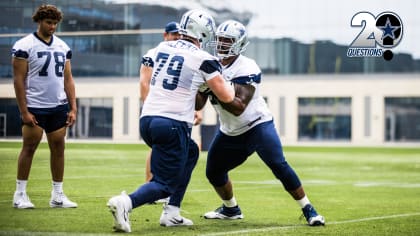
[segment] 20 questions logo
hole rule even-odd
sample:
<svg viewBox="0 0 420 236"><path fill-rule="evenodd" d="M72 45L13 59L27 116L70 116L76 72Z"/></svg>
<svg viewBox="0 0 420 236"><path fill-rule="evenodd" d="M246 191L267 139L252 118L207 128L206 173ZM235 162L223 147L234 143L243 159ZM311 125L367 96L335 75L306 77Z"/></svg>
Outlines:
<svg viewBox="0 0 420 236"><path fill-rule="evenodd" d="M399 16L392 12L385 12L381 13L376 17L369 12L359 12L354 15L351 21L351 27L363 28L350 45L347 52L347 57L379 57L383 56L385 60L391 60L394 55L390 49L396 47L401 41L403 34L403 25Z"/></svg>

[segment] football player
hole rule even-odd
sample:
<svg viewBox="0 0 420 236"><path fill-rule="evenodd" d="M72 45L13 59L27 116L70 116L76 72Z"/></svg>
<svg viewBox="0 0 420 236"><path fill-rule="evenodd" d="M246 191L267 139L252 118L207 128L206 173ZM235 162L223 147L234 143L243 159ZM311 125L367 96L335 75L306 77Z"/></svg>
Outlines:
<svg viewBox="0 0 420 236"><path fill-rule="evenodd" d="M153 49L148 50L146 54L142 57L141 62L140 71L140 78L139 82L140 86L140 99L142 105L146 98L149 91L150 83L154 64L153 55L155 54L156 48L151 48ZM180 37L179 30L180 28L178 22L168 22L165 27L165 32L163 33L163 37L164 41L169 41L178 40ZM150 152L146 160L145 177L145 181L148 182L152 179L153 175L150 168L150 162L151 154ZM197 125L201 123L202 119L202 111L196 111L194 120L193 125ZM197 145L194 140L190 139L190 151L194 152ZM160 199L154 203L167 203L169 200L169 196L168 198Z"/></svg>
<svg viewBox="0 0 420 236"><path fill-rule="evenodd" d="M52 187L51 198L49 203L51 207L66 208L75 208L77 204L69 200L63 192L64 158L65 141L66 129L74 124L77 112L74 81L72 76L70 60L72 57L72 53L68 45L54 34L57 26L62 19L62 12L53 5L40 5L32 17L33 21L38 24L37 31L17 41L14 45L12 51L12 58L14 85L19 110L21 115L23 143L18 162L16 188L13 200L13 206L19 209L34 208L33 204L26 193L26 187L34 154L41 140L44 130L46 134L50 151L50 168L52 176Z"/></svg>
<svg viewBox="0 0 420 236"><path fill-rule="evenodd" d="M203 50L213 40L215 27L214 19L207 13L201 10L190 10L183 15L180 24L181 39L176 41L164 41L159 44L153 57L155 59L149 91L142 110L140 125L140 133L147 145L152 148L151 167L153 175L151 181L142 185L135 191L128 195L124 192L109 199L107 204L114 218L114 227L116 231L130 232L131 228L128 212L142 205L170 196L170 201L164 208L160 218L160 225L169 226L193 225L192 221L180 215L180 207L193 170L198 160L198 146L195 153L189 151L191 129L194 118L195 101L197 92L200 86L205 83L220 101L227 103L233 102L234 96L234 90L223 78L220 71L220 65L217 58Z"/></svg>
<svg viewBox="0 0 420 236"><path fill-rule="evenodd" d="M200 92L197 96L201 107L208 98L219 115L220 127L209 148L206 167L206 176L224 203L214 211L203 214L206 219L242 219L243 215L233 193L232 183L228 175L229 171L239 166L255 151L263 161L271 170L275 177L280 180L286 190L300 206L309 226L325 225L324 217L318 214L306 195L297 174L287 162L282 150L282 146L274 125L272 115L259 91L259 86L261 82L261 70L254 60L242 55L249 43L245 27L240 22L229 20L219 25L216 31L217 53L222 65L222 73L225 79L235 84L235 100L228 104L216 98L210 90Z"/></svg>

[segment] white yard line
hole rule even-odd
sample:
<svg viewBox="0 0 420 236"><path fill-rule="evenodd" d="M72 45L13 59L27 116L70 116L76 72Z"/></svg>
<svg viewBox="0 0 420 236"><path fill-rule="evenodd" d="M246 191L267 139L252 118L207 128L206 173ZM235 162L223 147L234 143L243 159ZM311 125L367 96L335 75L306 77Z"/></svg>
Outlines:
<svg viewBox="0 0 420 236"><path fill-rule="evenodd" d="M266 232L278 230L283 230L294 229L304 227L310 227L301 223L300 225L296 225L273 227L268 227L251 229L234 231L201 234L197 236L213 236L236 235L245 234ZM108 235L115 236L115 233L82 233L78 232L74 233L66 232L42 232L20 231L0 231L0 235L20 235L27 236L25 235L32 236L36 235L49 236L69 236L76 235L91 236ZM346 224L360 222L373 221L387 219L401 218L406 217L419 216L420 212L413 212L415 213L398 214L363 218L346 220L340 221L326 222L327 225L331 225Z"/></svg>
<svg viewBox="0 0 420 236"><path fill-rule="evenodd" d="M243 230L233 231L215 233L201 234L198 236L212 236L231 235L242 234L257 233L273 231L277 230L281 230L294 229L302 227L309 227L305 225L293 225L291 226L269 227ZM389 219L407 217L416 216L420 215L420 212L416 212L414 213L410 213L393 215L389 215L373 217L362 218L356 219L346 220L340 221L326 222L326 225L332 225L345 224L359 222L373 221L378 220Z"/></svg>

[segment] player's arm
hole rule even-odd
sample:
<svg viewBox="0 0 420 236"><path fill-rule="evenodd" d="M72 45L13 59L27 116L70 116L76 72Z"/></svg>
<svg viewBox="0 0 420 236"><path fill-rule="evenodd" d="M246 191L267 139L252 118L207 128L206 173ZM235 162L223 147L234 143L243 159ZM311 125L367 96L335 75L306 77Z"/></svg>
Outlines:
<svg viewBox="0 0 420 236"><path fill-rule="evenodd" d="M66 124L68 127L73 125L75 123L77 115L76 94L75 89L75 85L71 70L71 64L70 60L66 60L64 70L64 89L66 94L70 109L68 114Z"/></svg>
<svg viewBox="0 0 420 236"><path fill-rule="evenodd" d="M233 87L230 83L226 82L221 73L221 66L215 58L210 60L204 60L200 67L200 71L201 70L205 76L206 80L206 85L217 98L219 100L226 103L229 103L233 101L235 96L235 92Z"/></svg>
<svg viewBox="0 0 420 236"><path fill-rule="evenodd" d="M221 101L220 100L220 105L226 110L233 114L233 115L237 116L241 115L246 108L253 96L255 92L255 87L249 84L238 84L234 83L235 91L235 97L233 101L229 103L225 103Z"/></svg>
<svg viewBox="0 0 420 236"><path fill-rule="evenodd" d="M195 105L195 110L198 111L202 109L205 105L208 99L208 94L203 92L199 92L201 91L197 92L196 96Z"/></svg>
<svg viewBox="0 0 420 236"><path fill-rule="evenodd" d="M27 75L28 67L28 63L26 59L13 57L12 60L13 71L14 87L17 103L21 116L23 123L32 126L36 126L37 122L35 118L28 110L27 106L25 86L25 82Z"/></svg>
<svg viewBox="0 0 420 236"><path fill-rule="evenodd" d="M230 103L234 101L235 95L234 87L229 84L231 83L226 82L222 76L221 74L217 74L217 75L207 81L207 86L211 89L212 93L216 96L219 101L225 103Z"/></svg>
<svg viewBox="0 0 420 236"><path fill-rule="evenodd" d="M142 64L139 71L140 75L139 81L140 85L140 99L143 104L149 92L150 87L150 83L152 75L153 67L147 66L143 64Z"/></svg>

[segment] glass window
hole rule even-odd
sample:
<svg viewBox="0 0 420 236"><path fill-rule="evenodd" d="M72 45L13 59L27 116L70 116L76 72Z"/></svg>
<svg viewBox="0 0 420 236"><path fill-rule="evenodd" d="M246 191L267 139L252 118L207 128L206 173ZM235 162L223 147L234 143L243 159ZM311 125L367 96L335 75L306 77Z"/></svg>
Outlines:
<svg viewBox="0 0 420 236"><path fill-rule="evenodd" d="M50 3L55 4L63 11L64 19L58 26L57 33L73 50L72 66L74 75L80 78L87 77L119 77L124 78L138 75L140 57L150 49L162 41L163 29L166 23L170 21L178 21L186 9L174 7L167 5L149 4L120 1L119 2L99 0L55 0ZM346 56L348 45L339 45L329 40L319 40L312 43L304 43L292 38L267 38L253 37L247 49L244 54L257 61L264 74L306 74L329 73L411 73L420 72L420 60L407 53L396 53L391 63L381 58L350 58ZM27 34L36 31L37 26L31 19L34 10L45 1L37 0L28 1L20 0L1 0L0 5L0 57L0 79L10 78L12 74L10 64L10 51L13 44L19 39ZM241 15L233 10L229 12L215 11L216 24L228 19L237 19L246 25L253 17Z"/></svg>
<svg viewBox="0 0 420 236"><path fill-rule="evenodd" d="M22 133L21 130L21 124L20 113L17 104L16 99L12 98L1 98L0 101L0 137L4 137L13 138L20 137Z"/></svg>
<svg viewBox="0 0 420 236"><path fill-rule="evenodd" d="M385 97L385 141L416 141L420 140L420 97Z"/></svg>
<svg viewBox="0 0 420 236"><path fill-rule="evenodd" d="M76 124L69 129L68 136L74 138L112 138L113 117L112 98L79 98L77 100L78 112L77 117Z"/></svg>
<svg viewBox="0 0 420 236"><path fill-rule="evenodd" d="M351 140L351 98L331 98L327 97L325 98L298 98L298 140Z"/></svg>

